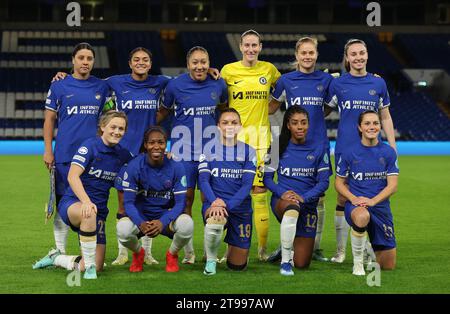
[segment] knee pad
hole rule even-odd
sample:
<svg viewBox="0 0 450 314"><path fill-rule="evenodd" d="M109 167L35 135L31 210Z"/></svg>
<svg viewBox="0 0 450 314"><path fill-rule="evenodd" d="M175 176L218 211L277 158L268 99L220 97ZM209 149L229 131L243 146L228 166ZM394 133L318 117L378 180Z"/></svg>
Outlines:
<svg viewBox="0 0 450 314"><path fill-rule="evenodd" d="M133 224L129 218L128 217L124 217L117 222L116 227L116 233L118 238L123 240L128 238L131 235L132 231Z"/></svg>
<svg viewBox="0 0 450 314"><path fill-rule="evenodd" d="M192 219L189 215L185 214L181 214L176 220L174 226L174 231L180 235L180 236L185 237L187 238L192 236L194 227L194 224Z"/></svg>
<svg viewBox="0 0 450 314"><path fill-rule="evenodd" d="M352 229L357 232L359 233L363 233L367 230L367 226L365 227L360 227L356 226L353 222L352 227Z"/></svg>
<svg viewBox="0 0 450 314"><path fill-rule="evenodd" d="M227 222L227 219L224 217L217 218L215 217L210 217L206 219L206 223L209 224L215 224L224 226Z"/></svg>
<svg viewBox="0 0 450 314"><path fill-rule="evenodd" d="M97 231L84 231L80 229L79 232L78 230L80 242L92 242L96 241L97 233Z"/></svg>
<svg viewBox="0 0 450 314"><path fill-rule="evenodd" d="M237 265L230 263L227 259L227 266L230 270L237 271L241 271L245 270L245 269L247 265L247 263L241 265Z"/></svg>
<svg viewBox="0 0 450 314"><path fill-rule="evenodd" d="M296 217L296 219L299 215L301 210L300 207L301 206L290 204L292 205L288 205L285 210L284 215L292 217Z"/></svg>

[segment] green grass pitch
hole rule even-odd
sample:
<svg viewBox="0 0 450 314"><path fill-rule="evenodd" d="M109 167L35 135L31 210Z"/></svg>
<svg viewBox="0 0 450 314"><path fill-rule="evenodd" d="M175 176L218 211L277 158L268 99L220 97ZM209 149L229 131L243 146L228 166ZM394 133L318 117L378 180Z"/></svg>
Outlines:
<svg viewBox="0 0 450 314"><path fill-rule="evenodd" d="M203 228L200 215L198 197L194 206L195 235L194 244L198 261L193 265L181 265L179 273L164 273L164 257L170 241L162 235L153 241L153 254L160 264L145 267L143 273L131 274L128 270L129 264L122 266L110 266L117 252L115 229L116 193L112 190L107 228L106 270L99 275L98 280L90 281L81 280L81 286L69 287L66 283L67 271L62 269L31 270L33 262L47 253L54 244L51 222L44 224L44 205L48 197L48 177L41 156L0 156L1 181L0 258L0 293L162 293L166 294L193 293L197 294L220 293L433 293L450 293L450 156L425 157L401 156L399 162L401 172L398 191L391 199L398 247L397 270L389 272L381 272L381 287L368 287L365 277L352 276L352 261L349 242L346 261L341 265L313 261L309 269L304 271L295 270L295 276L286 278L280 275L278 266L259 262L256 257L256 237L254 233L248 269L240 273L227 270L225 265L219 265L217 276L207 277L203 275L201 257L203 253ZM326 197L326 217L322 247L326 256L333 256L335 248L334 211L336 194L331 181ZM269 241L269 250L275 249L279 242L279 225L271 213ZM68 253L75 254L79 252L76 236L72 231L69 236ZM223 244L220 254L225 250Z"/></svg>

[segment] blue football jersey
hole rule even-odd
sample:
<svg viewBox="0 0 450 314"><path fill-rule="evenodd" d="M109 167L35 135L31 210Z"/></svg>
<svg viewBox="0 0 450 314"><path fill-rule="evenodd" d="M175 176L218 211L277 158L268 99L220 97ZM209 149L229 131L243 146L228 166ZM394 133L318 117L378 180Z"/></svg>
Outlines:
<svg viewBox="0 0 450 314"><path fill-rule="evenodd" d="M70 162L77 149L83 141L96 135L99 116L101 115L105 103L110 95L109 88L106 82L91 75L87 80L77 80L73 76L69 76L63 80L53 82L50 87L45 104L45 109L53 111L57 113L58 132L55 141L55 149L54 154L56 163Z"/></svg>
<svg viewBox="0 0 450 314"><path fill-rule="evenodd" d="M256 168L257 160L255 150L246 143L238 141L238 144L234 146L226 146L216 141L215 150L211 152L207 152L200 156L199 165L199 185L207 200L208 206L217 198L221 198L227 204L227 210L235 212L247 211L251 211L251 200L250 193L254 177L256 173Z"/></svg>
<svg viewBox="0 0 450 314"><path fill-rule="evenodd" d="M307 142L322 143L329 145L324 114L324 101L327 97L330 82L334 79L331 75L322 71L316 71L312 73L303 73L299 71L294 71L289 73L283 74L277 82L274 90L272 94L273 98L278 101L286 103L286 109L294 105L298 105L305 109L309 115L309 130L307 134Z"/></svg>
<svg viewBox="0 0 450 314"><path fill-rule="evenodd" d="M315 145L300 145L290 142L280 159L277 169L267 166L264 176L264 183L273 193L276 197L280 198L284 192L291 190L303 197L305 203L312 203L317 202L321 194L325 192L329 184L330 168L328 155L326 149L323 144ZM278 177L278 184L274 185L273 177L276 170Z"/></svg>
<svg viewBox="0 0 450 314"><path fill-rule="evenodd" d="M183 212L185 205L185 198L187 190L186 185L186 178L184 168L180 163L165 157L161 167L154 167L149 164L147 154L143 153L134 158L127 166L120 181L122 188L117 187L124 190L124 203L126 213L134 223L138 226L143 222L148 220L159 219L162 223L164 227L177 218Z"/></svg>
<svg viewBox="0 0 450 314"><path fill-rule="evenodd" d="M390 100L385 81L381 78L369 73L365 76L360 77L354 76L349 73L346 73L338 78L332 80L330 86L327 101L329 107L338 108L340 116L335 152L340 154L356 142L360 142L360 138L358 132L358 118L361 113L367 110L373 110L377 112L381 109L390 106Z"/></svg>
<svg viewBox="0 0 450 314"><path fill-rule="evenodd" d="M143 137L145 132L149 126L156 125L156 114L158 110L158 106L161 95L170 78L162 75L155 76L149 75L147 79L143 81L134 80L130 74L111 76L105 80L113 92L116 98L117 110L125 112L128 118L128 127L124 137L121 141L121 145L131 151L134 155L138 154L143 141Z"/></svg>
<svg viewBox="0 0 450 314"><path fill-rule="evenodd" d="M216 122L216 111L217 105L227 102L228 98L228 92L224 79L214 80L208 76L205 81L194 81L187 72L172 80L168 83L163 97L162 106L168 109L174 109L174 117L172 125L171 143L172 145L171 150L174 155L179 157L184 160L193 160L197 161L202 151L204 144L212 139L202 135L206 128L210 127L210 132L207 132L209 137L214 134Z"/></svg>
<svg viewBox="0 0 450 314"><path fill-rule="evenodd" d="M83 142L74 155L71 163L79 166L85 170L80 177L83 186L91 201L96 205L98 210L102 211L107 213L107 204L109 197L109 189L114 186L116 177L123 165L130 161L133 156L128 150L121 147L120 143L111 147L104 144L100 137L93 137ZM68 196L76 196L72 189L69 186L64 194Z"/></svg>
<svg viewBox="0 0 450 314"><path fill-rule="evenodd" d="M388 145L380 141L378 145L371 147L365 146L360 142L356 143L348 150L343 153L337 162L336 173L339 177L347 178L350 192L357 196L363 196L372 198L381 192L387 185L387 176L399 174L397 155L394 149ZM387 199L376 205L389 205L389 200Z"/></svg>

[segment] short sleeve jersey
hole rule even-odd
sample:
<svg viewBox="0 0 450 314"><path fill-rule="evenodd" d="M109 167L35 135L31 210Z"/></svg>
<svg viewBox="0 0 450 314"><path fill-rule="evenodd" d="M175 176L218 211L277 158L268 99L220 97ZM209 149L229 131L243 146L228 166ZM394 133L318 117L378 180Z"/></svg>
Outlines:
<svg viewBox="0 0 450 314"><path fill-rule="evenodd" d="M345 73L344 75L331 81L327 102L328 106L334 108L338 108L340 116L335 153L341 153L356 142L360 142L360 138L358 132L358 118L361 113L367 110L373 110L377 112L382 109L390 106L390 100L385 81L381 78L369 73L365 76L360 77L354 76L349 73Z"/></svg>
<svg viewBox="0 0 450 314"><path fill-rule="evenodd" d="M309 115L309 129L307 135L307 140L316 143L322 143L329 145L325 120L324 115L324 101L327 97L330 82L334 79L331 75L322 71L316 71L312 73L303 73L299 71L295 71L282 75L277 82L275 89L272 94L273 98L280 102L285 102L286 109L294 105L298 105L305 109Z"/></svg>
<svg viewBox="0 0 450 314"><path fill-rule="evenodd" d="M144 134L148 127L156 124L156 115L160 98L165 87L170 79L169 77L161 75L155 76L149 75L147 79L143 81L134 80L130 74L124 75L117 75L109 77L105 81L114 93L116 98L117 110L125 112L128 118L128 126L127 131L121 141L121 145L131 151L134 155L138 154L142 143Z"/></svg>
<svg viewBox="0 0 450 314"><path fill-rule="evenodd" d="M99 116L100 116L104 105L110 95L109 88L106 82L91 75L87 80L77 80L73 76L69 76L63 80L57 81L52 83L48 92L45 104L45 109L53 111L57 113L58 132L55 141L55 163L62 163L70 162L77 149L81 144L85 140L96 135Z"/></svg>
<svg viewBox="0 0 450 314"><path fill-rule="evenodd" d="M320 181L327 180L331 174L329 170L329 161L326 149L323 145L301 145L290 142L280 159L277 169L268 168L268 170L277 171L278 179L278 185L284 190L292 190L302 196L316 186L317 182ZM310 201L315 203L318 199L318 196L317 198Z"/></svg>
<svg viewBox="0 0 450 314"><path fill-rule="evenodd" d="M346 178L351 192L357 196L363 196L372 198L381 192L387 185L387 176L398 175L399 171L397 157L395 150L388 145L380 141L378 145L372 147L364 146L361 142L354 144L351 148L342 154L337 162L336 170L336 174L341 177ZM389 205L388 199L377 205Z"/></svg>
<svg viewBox="0 0 450 314"><path fill-rule="evenodd" d="M122 148L120 144L111 147L104 144L100 137L93 137L83 142L74 155L71 163L77 165L85 170L80 177L82 183L85 190L92 202L96 205L99 210L107 210L107 204L109 197L109 189L114 186L116 177L123 165L130 161L133 156L127 149ZM66 190L65 195L76 197L72 189L70 187Z"/></svg>
<svg viewBox="0 0 450 314"><path fill-rule="evenodd" d="M206 135L210 135L214 134L216 122L216 113L217 105L228 101L228 95L224 79L214 80L208 76L205 81L194 81L187 72L170 81L167 85L161 105L165 108L174 110L174 117L172 124L171 150L176 156L183 157L184 160L197 160L202 152L203 146L212 139ZM208 127L212 130L205 131Z"/></svg>
<svg viewBox="0 0 450 314"><path fill-rule="evenodd" d="M239 113L243 127L243 132L240 132L238 139L250 145L256 149L269 148L271 139L270 125L268 111L268 105L272 88L274 87L276 82L281 75L274 65L268 62L262 61L258 61L256 65L252 67L245 67L240 61L225 65L221 71L221 75L227 84L228 88L229 107L236 109Z"/></svg>

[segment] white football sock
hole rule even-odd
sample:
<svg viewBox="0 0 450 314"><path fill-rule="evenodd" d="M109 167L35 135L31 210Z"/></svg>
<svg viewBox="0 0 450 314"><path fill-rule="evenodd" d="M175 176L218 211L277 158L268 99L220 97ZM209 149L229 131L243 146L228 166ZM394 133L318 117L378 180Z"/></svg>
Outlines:
<svg viewBox="0 0 450 314"><path fill-rule="evenodd" d="M323 227L324 229L325 210L324 197L320 197L317 207L317 225L315 241L314 246L314 251L320 249L320 245L322 237Z"/></svg>
<svg viewBox="0 0 450 314"><path fill-rule="evenodd" d="M66 255L60 255L55 258L54 265L69 270L74 270L77 263L75 263L75 259L76 260L78 256Z"/></svg>
<svg viewBox="0 0 450 314"><path fill-rule="evenodd" d="M363 254L366 242L367 237L365 232L361 233L357 232L356 231L352 229L351 236L351 243L353 258L354 264L361 263L363 263Z"/></svg>
<svg viewBox="0 0 450 314"><path fill-rule="evenodd" d="M174 225L173 223L173 228L175 233L173 237L173 240L169 248L169 252L173 255L177 255L180 249L187 245L192 238L194 227L193 221L191 217L186 214L182 214L176 219Z"/></svg>
<svg viewBox="0 0 450 314"><path fill-rule="evenodd" d="M298 212L294 210L287 210L283 216L280 228L281 247L281 251L282 255L281 262L282 263L290 262L292 254L293 244L295 238L296 228L298 217Z"/></svg>
<svg viewBox="0 0 450 314"><path fill-rule="evenodd" d="M207 223L205 227L204 234L204 239L207 261L216 261L218 253L224 228L224 225L220 224L211 224Z"/></svg>
<svg viewBox="0 0 450 314"><path fill-rule="evenodd" d="M58 212L56 210L53 225L54 226L53 230L56 248L64 255L66 251L67 239L69 231L69 226L64 223Z"/></svg>
<svg viewBox="0 0 450 314"><path fill-rule="evenodd" d="M91 241L85 242L80 239L81 249L84 261L85 267L85 269L88 269L91 265L95 266L96 264L96 245L97 245L96 241Z"/></svg>
<svg viewBox="0 0 450 314"><path fill-rule="evenodd" d="M143 236L141 239L142 247L143 247L145 251L147 256L153 255L152 254L152 243L153 239L147 236Z"/></svg>
<svg viewBox="0 0 450 314"><path fill-rule="evenodd" d="M350 227L346 221L342 211L342 215L336 215L335 218L335 227L336 233L337 249L340 253L341 252L345 253L347 244L348 235Z"/></svg>

